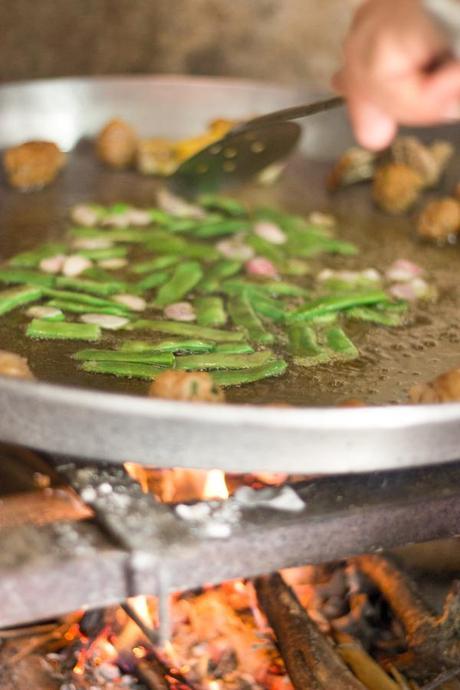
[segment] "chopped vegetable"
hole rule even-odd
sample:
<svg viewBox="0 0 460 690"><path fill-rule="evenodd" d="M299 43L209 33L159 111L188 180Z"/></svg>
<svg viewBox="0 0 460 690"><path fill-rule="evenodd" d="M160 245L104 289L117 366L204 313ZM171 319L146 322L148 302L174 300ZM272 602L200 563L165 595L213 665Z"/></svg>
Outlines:
<svg viewBox="0 0 460 690"><path fill-rule="evenodd" d="M165 370L163 368L153 365L129 362L116 362L94 361L86 361L81 365L81 369L88 373L95 373L113 375L117 377L130 378L137 378L147 380L152 380Z"/></svg>
<svg viewBox="0 0 460 690"><path fill-rule="evenodd" d="M44 274L38 271L18 268L4 268L0 270L0 282L7 284L23 284L50 288L55 284L55 279L53 276Z"/></svg>
<svg viewBox="0 0 460 690"><path fill-rule="evenodd" d="M340 359L356 359L359 355L359 351L345 333L340 327L335 327L328 330L326 334L326 340L329 346Z"/></svg>
<svg viewBox="0 0 460 690"><path fill-rule="evenodd" d="M93 306L106 307L112 307L127 314L131 313L129 309L126 306L117 304L111 300L83 293L60 290L49 289L43 288L43 294L57 300Z"/></svg>
<svg viewBox="0 0 460 690"><path fill-rule="evenodd" d="M254 348L248 343L219 343L214 347L214 351L216 352L228 354L249 354L254 352Z"/></svg>
<svg viewBox="0 0 460 690"><path fill-rule="evenodd" d="M177 358L176 363L176 368L182 370L207 370L224 369L228 370L258 368L273 359L273 353L268 350L247 354L233 354L217 353L190 355Z"/></svg>
<svg viewBox="0 0 460 690"><path fill-rule="evenodd" d="M317 339L315 331L311 326L303 323L291 324L288 331L290 351L294 358L294 363L299 366L308 367L329 362L331 359L331 355L325 348L320 346Z"/></svg>
<svg viewBox="0 0 460 690"><path fill-rule="evenodd" d="M218 327L224 325L227 321L227 315L225 311L223 300L219 297L210 296L197 298L194 303L197 317L197 321L200 326Z"/></svg>
<svg viewBox="0 0 460 690"><path fill-rule="evenodd" d="M40 270L45 273L52 274L57 274L61 272L66 258L65 255L57 255L41 259L39 266Z"/></svg>
<svg viewBox="0 0 460 690"><path fill-rule="evenodd" d="M192 305L188 302L178 302L167 306L164 310L164 316L168 319L176 321L185 322L192 322L196 320L196 314L194 309Z"/></svg>
<svg viewBox="0 0 460 690"><path fill-rule="evenodd" d="M255 257L245 262L245 267L246 273L250 276L258 276L268 278L278 278L278 272L274 264L270 260L263 257Z"/></svg>
<svg viewBox="0 0 460 690"><path fill-rule="evenodd" d="M395 327L401 325L404 321L404 314L387 310L377 309L370 307L355 307L346 311L346 316L352 319L369 322L385 326Z"/></svg>
<svg viewBox="0 0 460 690"><path fill-rule="evenodd" d="M2 291L0 291L0 315L3 315L19 307L39 300L43 295L42 291L39 287L29 286L25 286L17 287Z"/></svg>
<svg viewBox="0 0 460 690"><path fill-rule="evenodd" d="M319 316L333 312L341 311L356 306L383 303L389 302L389 298L384 291L368 291L367 292L357 293L342 294L321 298L307 304L294 311L288 313L286 317L288 322L303 321L311 320Z"/></svg>
<svg viewBox="0 0 460 690"><path fill-rule="evenodd" d="M129 319L121 316L92 313L86 313L81 316L80 319L83 323L98 325L101 329L116 331L122 329L129 323Z"/></svg>
<svg viewBox="0 0 460 690"><path fill-rule="evenodd" d="M66 277L58 277L56 280L56 286L59 288L68 289L91 294L98 296L109 296L120 292L125 288L125 284L118 281L107 282L101 283L96 281L85 279Z"/></svg>
<svg viewBox="0 0 460 690"><path fill-rule="evenodd" d="M109 246L101 247L82 248L77 251L79 255L93 261L109 260L113 259L126 258L128 251L125 247L114 246L110 246L111 242L108 242Z"/></svg>
<svg viewBox="0 0 460 690"><path fill-rule="evenodd" d="M201 353L210 352L217 348L211 343L198 340L166 341L149 342L148 341L129 341L122 344L118 350L128 352L135 352L150 351L161 352L184 353ZM226 344L237 348L239 344Z"/></svg>
<svg viewBox="0 0 460 690"><path fill-rule="evenodd" d="M170 277L170 272L166 270L160 270L147 276L136 284L136 290L143 292L159 287L166 283Z"/></svg>
<svg viewBox="0 0 460 690"><path fill-rule="evenodd" d="M245 207L241 203L234 199L227 197L220 196L212 194L203 194L198 197L198 202L203 208L213 210L219 211L231 216L244 216L247 212Z"/></svg>
<svg viewBox="0 0 460 690"><path fill-rule="evenodd" d="M276 224L272 222L268 221L258 221L254 226L253 230L256 235L263 239L272 244L279 245L285 244L287 240L287 236L280 227Z"/></svg>
<svg viewBox="0 0 460 690"><path fill-rule="evenodd" d="M240 332L228 331L202 327L194 324L185 324L171 321L153 320L140 320L131 324L131 328L135 330L148 330L180 336L208 340L215 342L238 342L244 340L244 334Z"/></svg>
<svg viewBox="0 0 460 690"><path fill-rule="evenodd" d="M101 333L99 326L92 324L84 324L64 322L54 322L42 319L34 319L28 326L26 332L27 336L32 338L39 339L79 340L96 341L100 339Z"/></svg>
<svg viewBox="0 0 460 690"><path fill-rule="evenodd" d="M62 321L66 319L62 311L58 308L51 306L43 306L37 305L29 308L26 313L29 317L41 319L45 319L53 321Z"/></svg>
<svg viewBox="0 0 460 690"><path fill-rule="evenodd" d="M241 269L243 264L239 261L229 259L227 260L222 260L214 264L208 271L198 285L198 290L203 293L206 293L218 291L222 279L229 278L238 273Z"/></svg>
<svg viewBox="0 0 460 690"><path fill-rule="evenodd" d="M230 298L228 307L230 316L235 325L243 330L250 341L259 344L271 344L274 340L274 336L265 329L262 323L256 314L251 304L247 293L243 292Z"/></svg>
<svg viewBox="0 0 460 690"><path fill-rule="evenodd" d="M192 261L181 263L175 270L171 279L160 287L154 303L156 307L164 307L175 302L179 301L184 297L199 283L203 276L203 272L199 263Z"/></svg>
<svg viewBox="0 0 460 690"><path fill-rule="evenodd" d="M159 366L173 367L175 359L173 354L169 352L147 351L134 352L130 351L112 350L104 350L86 349L76 352L73 356L73 358L80 361L93 361L116 362L130 362L152 364Z"/></svg>
<svg viewBox="0 0 460 690"><path fill-rule="evenodd" d="M85 314L91 310L93 314L110 315L126 318L127 310L115 304L105 305L100 305L92 304L90 305L68 300L53 299L49 301L47 307L58 309L67 312L78 314Z"/></svg>
<svg viewBox="0 0 460 690"><path fill-rule="evenodd" d="M214 372L212 375L215 383L220 386L240 385L255 382L267 378L275 376L279 376L285 373L287 366L286 362L282 359L276 359L262 366L252 369L229 371L222 371Z"/></svg>
<svg viewBox="0 0 460 690"><path fill-rule="evenodd" d="M62 267L62 274L67 277L76 277L78 276L88 269L92 267L92 261L88 258L81 255L72 255L65 258Z"/></svg>
<svg viewBox="0 0 460 690"><path fill-rule="evenodd" d="M163 255L150 260L135 264L131 268L132 271L137 274L152 273L168 268L176 264L181 260L177 255L168 256L170 255Z"/></svg>
<svg viewBox="0 0 460 690"><path fill-rule="evenodd" d="M42 259L64 254L65 249L65 245L58 243L47 243L32 250L23 252L12 257L8 262L11 267L26 268L34 268L38 267Z"/></svg>
<svg viewBox="0 0 460 690"><path fill-rule="evenodd" d="M128 294L118 294L113 297L114 302L121 305L126 307L131 310L137 312L141 312L145 310L147 305L145 300L139 296Z"/></svg>
<svg viewBox="0 0 460 690"><path fill-rule="evenodd" d="M207 223L200 226L195 232L196 236L205 239L218 237L247 231L251 228L248 222L234 219L223 219L225 220L216 221L212 223Z"/></svg>

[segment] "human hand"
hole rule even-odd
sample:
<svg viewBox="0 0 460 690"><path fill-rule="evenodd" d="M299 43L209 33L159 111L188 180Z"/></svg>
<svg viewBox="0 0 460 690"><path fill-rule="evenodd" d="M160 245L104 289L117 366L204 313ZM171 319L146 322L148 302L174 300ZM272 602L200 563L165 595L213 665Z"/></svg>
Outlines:
<svg viewBox="0 0 460 690"><path fill-rule="evenodd" d="M446 37L430 14L424 10L421 0L366 0L356 13L344 46L344 66L334 77L333 84L347 99L351 118L357 139L364 146L371 149L380 149L386 147L396 134L398 125L426 125L457 119L460 115L460 61L446 58L449 53L449 45Z"/></svg>

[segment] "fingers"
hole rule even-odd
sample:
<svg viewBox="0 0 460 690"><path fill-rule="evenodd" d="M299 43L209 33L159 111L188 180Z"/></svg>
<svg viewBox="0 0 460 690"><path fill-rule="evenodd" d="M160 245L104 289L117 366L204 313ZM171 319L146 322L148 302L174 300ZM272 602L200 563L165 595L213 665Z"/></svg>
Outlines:
<svg viewBox="0 0 460 690"><path fill-rule="evenodd" d="M371 150L380 150L388 147L396 134L397 130L397 124L395 120L373 103L359 98L351 98L349 101L349 109L352 125L358 142L364 147Z"/></svg>

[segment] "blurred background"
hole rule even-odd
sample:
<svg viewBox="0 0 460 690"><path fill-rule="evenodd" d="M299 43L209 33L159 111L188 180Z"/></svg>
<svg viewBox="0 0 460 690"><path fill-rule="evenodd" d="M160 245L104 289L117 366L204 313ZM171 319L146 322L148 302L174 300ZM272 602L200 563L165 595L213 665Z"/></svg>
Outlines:
<svg viewBox="0 0 460 690"><path fill-rule="evenodd" d="M0 47L0 81L7 81L73 75L143 73L181 73L259 78L326 86L339 60L341 40L348 24L355 0L42 0L35 2L28 0L0 0L0 25L2 29Z"/></svg>

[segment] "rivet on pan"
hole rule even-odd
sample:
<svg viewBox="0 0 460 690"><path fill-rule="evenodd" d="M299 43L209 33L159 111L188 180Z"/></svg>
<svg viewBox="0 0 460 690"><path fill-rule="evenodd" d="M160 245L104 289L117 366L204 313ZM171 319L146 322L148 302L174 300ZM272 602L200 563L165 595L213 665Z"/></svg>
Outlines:
<svg viewBox="0 0 460 690"><path fill-rule="evenodd" d="M256 139L257 135L255 132L249 132L245 134L245 138L249 141L253 141Z"/></svg>
<svg viewBox="0 0 460 690"><path fill-rule="evenodd" d="M231 173L235 171L236 170L236 166L235 162L229 161L225 161L223 164L223 171L229 173Z"/></svg>
<svg viewBox="0 0 460 690"><path fill-rule="evenodd" d="M231 147L228 147L224 149L223 154L226 159L232 159L236 157L237 155L237 151L236 149Z"/></svg>
<svg viewBox="0 0 460 690"><path fill-rule="evenodd" d="M213 155L217 155L221 153L222 149L222 147L218 145L214 145L216 146L212 146L209 150L209 153Z"/></svg>
<svg viewBox="0 0 460 690"><path fill-rule="evenodd" d="M251 144L250 148L253 153L257 154L261 153L266 150L265 149L265 144L259 141L256 141Z"/></svg>
<svg viewBox="0 0 460 690"><path fill-rule="evenodd" d="M199 174L204 174L208 172L209 171L209 167L208 165L204 163L201 163L196 166L196 173Z"/></svg>

